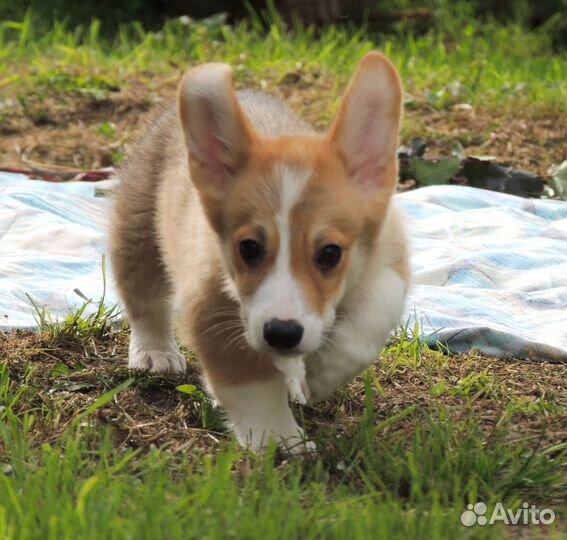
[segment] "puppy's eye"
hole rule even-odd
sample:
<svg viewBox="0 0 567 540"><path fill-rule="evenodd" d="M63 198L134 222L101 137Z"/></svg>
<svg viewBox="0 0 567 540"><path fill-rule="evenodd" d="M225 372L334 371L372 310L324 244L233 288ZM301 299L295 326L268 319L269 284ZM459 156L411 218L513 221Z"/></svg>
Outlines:
<svg viewBox="0 0 567 540"><path fill-rule="evenodd" d="M239 243L239 252L242 259L247 265L252 266L256 266L260 264L263 260L265 255L265 251L262 245L255 241L250 239L246 239Z"/></svg>
<svg viewBox="0 0 567 540"><path fill-rule="evenodd" d="M339 263L341 259L342 254L342 250L340 246L333 244L329 244L320 249L317 254L315 262L318 267L322 272L326 272L331 270L336 267Z"/></svg>

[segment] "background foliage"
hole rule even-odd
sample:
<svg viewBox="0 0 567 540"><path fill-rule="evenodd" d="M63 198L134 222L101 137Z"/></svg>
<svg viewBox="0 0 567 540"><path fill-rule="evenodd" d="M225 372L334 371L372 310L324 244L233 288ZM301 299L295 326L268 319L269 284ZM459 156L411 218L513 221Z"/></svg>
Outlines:
<svg viewBox="0 0 567 540"><path fill-rule="evenodd" d="M514 22L552 34L556 47L563 48L567 46L567 0L471 0L467 2L450 0L337 0L338 9L331 12L327 0L272 0L275 5L285 18L291 18L293 10L305 23L323 22L313 14L327 12L324 22L350 22L359 23L363 20L369 20L374 30L391 29L392 17L375 15L394 14L394 20L405 12L413 12L414 17L400 17L403 21L416 24L421 31L425 31L437 21L445 12L454 10L455 4L475 18L486 19L493 18L502 22ZM139 21L148 29L158 29L167 17L185 15L197 18L205 17L215 13L227 12L232 20L242 18L250 9L261 11L265 6L265 0L251 0L244 2L233 0L126 0L119 2L112 0L83 0L77 3L66 0L0 0L0 20L21 20L29 9L37 15L37 24L49 26L52 22L64 20L71 25L88 25L93 17L102 20L103 32L114 33L120 24ZM415 17L415 10L421 10L432 17L426 16L424 25L422 17Z"/></svg>

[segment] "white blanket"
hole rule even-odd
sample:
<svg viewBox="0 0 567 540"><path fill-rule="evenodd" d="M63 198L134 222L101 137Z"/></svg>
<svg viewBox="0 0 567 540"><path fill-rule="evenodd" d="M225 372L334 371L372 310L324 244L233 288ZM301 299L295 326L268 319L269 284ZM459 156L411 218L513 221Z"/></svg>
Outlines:
<svg viewBox="0 0 567 540"><path fill-rule="evenodd" d="M410 234L414 280L404 320L412 330L417 320L422 338L430 343L443 342L453 351L465 351L476 348L488 354L567 362L567 202L531 200L471 188L452 186L434 186L396 196L408 217L407 229ZM110 204L109 198L95 196L95 190L110 182L60 184L30 180L22 175L0 173L0 329L35 328L37 324L28 295L40 306L46 305L54 316L62 317L84 302L73 289L94 300L93 311L103 292L102 266ZM118 301L110 279L105 302L110 306Z"/></svg>

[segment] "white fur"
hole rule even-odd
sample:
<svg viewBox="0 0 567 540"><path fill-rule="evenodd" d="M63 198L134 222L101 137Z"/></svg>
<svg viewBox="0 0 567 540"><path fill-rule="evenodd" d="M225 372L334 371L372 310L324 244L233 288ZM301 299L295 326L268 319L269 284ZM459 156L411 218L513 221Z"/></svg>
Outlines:
<svg viewBox="0 0 567 540"><path fill-rule="evenodd" d="M303 356L289 357L287 356L273 357L274 365L280 372L284 374L290 400L302 404L306 404L310 396L306 382L306 371Z"/></svg>
<svg viewBox="0 0 567 540"><path fill-rule="evenodd" d="M315 446L313 442L305 439L304 432L298 425L293 416L288 404L288 395L285 379L282 373L269 381L222 387L215 387L215 397L226 410L235 433L240 443L256 452L264 448L272 438L290 453L295 454L315 451Z"/></svg>
<svg viewBox="0 0 567 540"><path fill-rule="evenodd" d="M392 268L386 267L381 269L363 289L359 289L345 306L346 314L335 326L328 344L315 354L305 359L309 366L307 381L313 399L325 399L341 385L349 381L364 370L374 362L392 330L396 327L403 312L405 298L408 284Z"/></svg>
<svg viewBox="0 0 567 540"><path fill-rule="evenodd" d="M148 370L153 373L184 373L186 369L186 359L179 351L174 337L173 330L169 324L155 324L156 320L141 320L137 322L131 321L131 334L129 346L128 365L129 369L137 369Z"/></svg>
<svg viewBox="0 0 567 540"><path fill-rule="evenodd" d="M279 250L273 270L264 280L250 299L244 303L244 309L247 319L247 336L251 345L256 349L272 352L264 342L263 335L264 324L273 319L289 320L293 319L299 322L304 328L303 338L297 349L299 354L305 354L316 350L320 345L325 324L321 318L314 314L307 304L300 286L293 275L291 267L291 231L290 214L297 203L311 175L311 171L298 171L285 166L279 166L274 173L280 177L281 187L280 197L281 205L275 217L279 235Z"/></svg>

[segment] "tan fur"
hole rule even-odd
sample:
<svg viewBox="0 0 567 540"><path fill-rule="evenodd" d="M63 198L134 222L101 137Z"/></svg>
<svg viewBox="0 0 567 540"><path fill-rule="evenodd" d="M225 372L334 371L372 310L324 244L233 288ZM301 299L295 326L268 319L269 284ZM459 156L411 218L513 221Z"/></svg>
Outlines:
<svg viewBox="0 0 567 540"><path fill-rule="evenodd" d="M185 141L188 135L186 122L192 122L181 88L200 73L191 70L180 87L179 106L164 113L141 142L121 173L122 181L112 222L111 253L113 269L128 315L132 321L148 317L160 324L164 317L168 321L171 303L175 301L181 315L182 338L196 351L211 385L235 385L274 377L277 372L267 355L255 351L244 341L237 294L251 295L270 271L280 248L280 241L274 219L280 203L274 168L276 163L313 173L299 203L293 210L292 269L313 311L321 315L328 306L339 301L345 289L357 287L357 283L348 283L347 274L356 252L372 253L374 259L387 260L406 282L410 279L403 234L395 225L399 219L395 211L389 212L389 202L397 181L397 161L394 153L372 173L382 178L382 187L370 196L366 185L356 190L348 179L357 165L345 151L340 135L347 108L343 107L327 135L313 133L285 107L257 94L236 95L230 90L230 106L235 112L241 143L232 154L225 156L227 170L231 171L231 187L225 195L221 170L218 185L210 181L206 160L190 158ZM267 239L265 260L257 270L246 267L238 256L238 241L251 238L259 241L264 234ZM325 277L313 265L315 250L329 243L339 244L345 250L340 265ZM378 62L388 70L394 69L374 54L366 58L361 65ZM345 106L351 100L356 78L345 94ZM398 128L400 104L389 119ZM279 106L281 116L268 114ZM386 227L390 233L387 238L381 234Z"/></svg>

